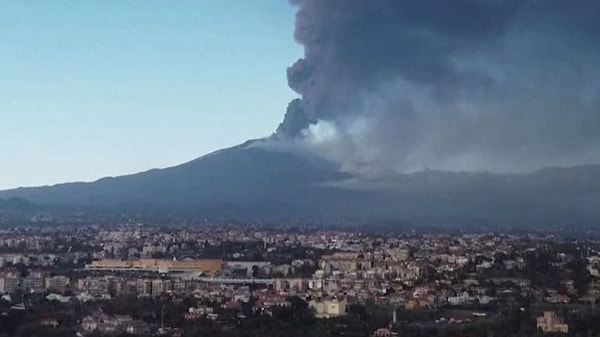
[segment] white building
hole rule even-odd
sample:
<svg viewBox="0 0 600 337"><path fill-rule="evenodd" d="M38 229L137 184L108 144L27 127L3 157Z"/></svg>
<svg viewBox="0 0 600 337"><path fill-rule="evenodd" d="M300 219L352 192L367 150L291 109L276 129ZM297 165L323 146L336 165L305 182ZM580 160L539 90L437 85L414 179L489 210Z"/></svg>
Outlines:
<svg viewBox="0 0 600 337"><path fill-rule="evenodd" d="M315 316L320 318L324 318L337 317L346 315L347 311L347 300L329 299L324 300L311 300L309 303L309 307L315 311Z"/></svg>

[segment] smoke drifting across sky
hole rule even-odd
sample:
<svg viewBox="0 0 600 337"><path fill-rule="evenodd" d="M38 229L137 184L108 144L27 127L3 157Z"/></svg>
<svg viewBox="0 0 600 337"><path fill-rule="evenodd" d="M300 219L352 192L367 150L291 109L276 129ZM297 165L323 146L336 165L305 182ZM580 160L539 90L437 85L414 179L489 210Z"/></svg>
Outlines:
<svg viewBox="0 0 600 337"><path fill-rule="evenodd" d="M373 173L383 171L409 172L424 169L512 172L530 171L545 166L596 163L600 160L600 1L594 0L291 0L297 8L295 39L305 47L305 55L286 71L290 87L302 97L291 102L275 138L292 140L341 162L349 169Z"/></svg>

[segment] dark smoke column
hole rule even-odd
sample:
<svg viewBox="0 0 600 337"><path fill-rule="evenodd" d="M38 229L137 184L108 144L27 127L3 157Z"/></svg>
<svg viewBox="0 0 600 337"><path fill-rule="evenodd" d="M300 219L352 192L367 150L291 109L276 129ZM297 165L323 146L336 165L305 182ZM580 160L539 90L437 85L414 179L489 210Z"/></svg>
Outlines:
<svg viewBox="0 0 600 337"><path fill-rule="evenodd" d="M301 58L293 65L287 69L287 73L288 85L295 91L304 97L300 99L295 99L288 105L284 119L276 131L276 135L288 138L294 138L300 135L302 130L306 129L309 125L317 122L317 120L309 115L308 98L311 83L312 69L308 66L308 62L306 58Z"/></svg>
<svg viewBox="0 0 600 337"><path fill-rule="evenodd" d="M290 103L274 137L299 138L310 125L323 122L335 131L320 150L349 166L364 165L396 172L410 172L425 169L507 172L534 170L546 166L558 166L600 162L600 9L599 0L289 0L297 8L294 37L304 48L304 56L287 69L288 85L301 96ZM315 142L322 141L318 134L311 134Z"/></svg>
<svg viewBox="0 0 600 337"><path fill-rule="evenodd" d="M284 119L282 123L278 127L275 134L276 136L286 138L294 138L300 135L302 131L308 127L311 124L315 123L316 121L310 119L306 114L302 105L303 104L302 100L298 98L291 101L288 105Z"/></svg>
<svg viewBox="0 0 600 337"><path fill-rule="evenodd" d="M294 137L311 124L321 120L338 122L354 114L360 114L360 94L386 80L401 78L422 83L456 80L458 75L448 62L447 56L454 44L468 40L476 40L500 33L522 0L508 0L504 2L480 0L452 0L442 6L439 1L418 0L289 0L297 9L294 39L304 47L304 57L287 69L288 86L301 95L301 100L290 103L283 121L276 132L279 136ZM435 39L422 41L424 32ZM475 20L468 21L469 16Z"/></svg>

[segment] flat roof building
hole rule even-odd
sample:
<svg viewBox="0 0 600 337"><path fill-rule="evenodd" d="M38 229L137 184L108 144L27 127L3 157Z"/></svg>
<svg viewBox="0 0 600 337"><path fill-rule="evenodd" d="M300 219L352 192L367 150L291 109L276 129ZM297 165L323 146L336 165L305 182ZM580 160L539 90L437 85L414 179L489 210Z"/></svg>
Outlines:
<svg viewBox="0 0 600 337"><path fill-rule="evenodd" d="M210 259L188 260L181 261L164 259L149 259L127 260L105 259L101 260L94 260L91 264L86 265L86 269L95 270L133 270L157 272L163 273L172 272L195 272L214 273L220 271L223 265L223 260L219 259Z"/></svg>

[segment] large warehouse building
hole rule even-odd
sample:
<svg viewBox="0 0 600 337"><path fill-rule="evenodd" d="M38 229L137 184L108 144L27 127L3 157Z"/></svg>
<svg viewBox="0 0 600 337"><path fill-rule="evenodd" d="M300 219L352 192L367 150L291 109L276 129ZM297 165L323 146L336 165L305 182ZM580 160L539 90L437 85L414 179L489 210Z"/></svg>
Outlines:
<svg viewBox="0 0 600 337"><path fill-rule="evenodd" d="M223 260L219 259L211 259L185 260L181 261L164 259L148 259L126 260L105 259L101 260L94 260L90 265L86 265L86 269L95 270L134 270L156 272L164 273L173 272L193 272L214 273L220 271L223 265Z"/></svg>

